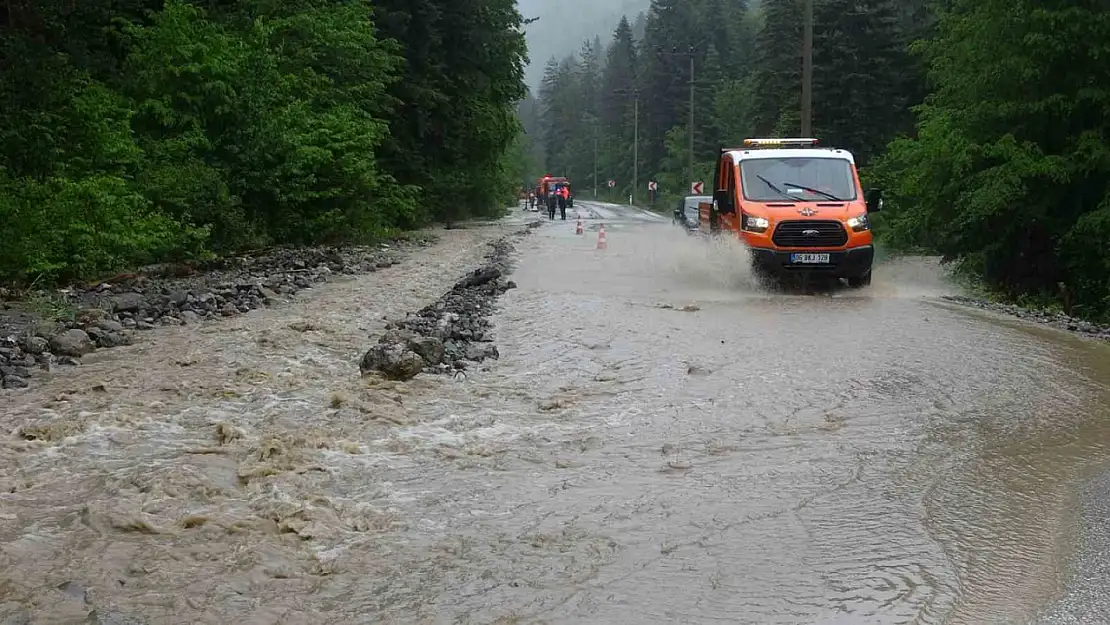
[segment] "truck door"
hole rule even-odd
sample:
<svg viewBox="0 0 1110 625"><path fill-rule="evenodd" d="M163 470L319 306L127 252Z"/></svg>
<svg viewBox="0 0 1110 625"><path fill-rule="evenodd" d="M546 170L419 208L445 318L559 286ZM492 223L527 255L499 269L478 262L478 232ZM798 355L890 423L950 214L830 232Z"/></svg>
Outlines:
<svg viewBox="0 0 1110 625"><path fill-rule="evenodd" d="M736 166L732 158L722 159L722 166L718 174L724 182L724 187L732 201L734 212L719 214L719 228L739 234L740 228L740 218L741 196L737 182Z"/></svg>
<svg viewBox="0 0 1110 625"><path fill-rule="evenodd" d="M710 209L708 212L707 229L710 234L715 234L719 229L719 208L715 200L711 200ZM721 189L722 174L721 176L723 164L729 158L726 154L722 154L715 169L713 191L715 196L716 190Z"/></svg>

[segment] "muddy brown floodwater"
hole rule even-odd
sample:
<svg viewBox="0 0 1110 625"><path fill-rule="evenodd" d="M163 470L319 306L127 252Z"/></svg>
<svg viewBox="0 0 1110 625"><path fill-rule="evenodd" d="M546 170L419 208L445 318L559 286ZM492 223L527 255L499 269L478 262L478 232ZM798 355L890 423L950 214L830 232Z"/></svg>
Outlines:
<svg viewBox="0 0 1110 625"><path fill-rule="evenodd" d="M448 240L385 272L321 288L306 304L252 313L237 320L165 332L7 400L2 424L16 432L0 452L0 619L24 611L44 623L70 623L95 608L152 623L1024 623L1062 594L1080 485L1103 466L1110 440L1110 353L1105 346L938 303L947 286L934 265L917 258L880 266L872 289L811 295L767 292L749 282L738 247L706 245L634 210L580 203L588 233L575 237L573 220L546 225L521 243L515 282L493 319L501 359L458 378L421 376L407 385L360 380L355 362L382 318L422 307L479 258L498 228L452 232ZM600 217L605 218L609 249L594 249Z"/></svg>

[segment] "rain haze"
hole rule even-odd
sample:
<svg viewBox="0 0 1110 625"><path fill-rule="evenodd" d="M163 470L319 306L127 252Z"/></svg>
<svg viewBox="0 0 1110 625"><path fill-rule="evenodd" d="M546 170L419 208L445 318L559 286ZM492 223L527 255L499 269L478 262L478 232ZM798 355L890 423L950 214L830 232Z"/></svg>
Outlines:
<svg viewBox="0 0 1110 625"><path fill-rule="evenodd" d="M915 0L373 0L369 2L7 2L0 22L0 336L0 625L730 624L743 625L1110 625L1110 153L1092 139L1107 136L1110 16L1100 2L1040 2L1036 11L1014 11L1004 3Z"/></svg>
<svg viewBox="0 0 1110 625"><path fill-rule="evenodd" d="M520 0L519 5L521 12L526 19L540 18L527 27L527 39L531 64L527 71L527 83L534 91L542 77L544 65L552 56L560 58L581 48L584 42L598 36L607 44L622 15L633 21L639 13L646 12L650 4L649 0Z"/></svg>

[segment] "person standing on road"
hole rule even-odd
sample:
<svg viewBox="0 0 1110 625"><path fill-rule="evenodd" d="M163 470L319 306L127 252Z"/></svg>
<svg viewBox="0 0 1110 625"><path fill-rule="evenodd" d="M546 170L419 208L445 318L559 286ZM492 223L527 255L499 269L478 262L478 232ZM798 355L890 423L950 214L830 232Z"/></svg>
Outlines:
<svg viewBox="0 0 1110 625"><path fill-rule="evenodd" d="M557 190L552 188L547 190L546 196L546 200L548 215L550 220L554 220L554 217L557 204Z"/></svg>
<svg viewBox="0 0 1110 625"><path fill-rule="evenodd" d="M565 185L561 185L557 191L558 199L558 203L562 220L566 220L566 211L569 194L569 188Z"/></svg>

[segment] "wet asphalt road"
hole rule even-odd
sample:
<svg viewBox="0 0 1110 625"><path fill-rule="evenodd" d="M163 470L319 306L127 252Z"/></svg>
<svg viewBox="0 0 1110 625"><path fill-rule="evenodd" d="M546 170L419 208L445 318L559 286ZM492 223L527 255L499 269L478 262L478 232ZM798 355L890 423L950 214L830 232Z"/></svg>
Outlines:
<svg viewBox="0 0 1110 625"><path fill-rule="evenodd" d="M770 293L749 282L739 247L711 246L683 234L666 218L623 207L580 202L567 221L550 224L530 239L496 321L503 360L453 393L427 403L419 437L463 437L497 462L475 464L462 472L452 463L426 464L411 514L424 514L436 529L423 537L460 536L467 557L421 585L376 606L397 619L409 611L431 618L484 622L507 618L556 623L1028 623L1061 595L1076 534L1079 488L1107 457L1110 366L1107 347L940 304L938 296L949 290L934 267L919 259L879 266L871 289L818 294ZM586 235L574 235L575 212L584 217ZM600 224L607 233L607 250L595 249Z"/></svg>

